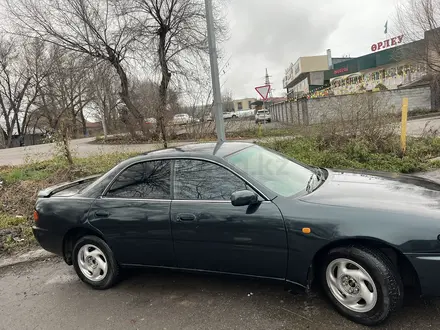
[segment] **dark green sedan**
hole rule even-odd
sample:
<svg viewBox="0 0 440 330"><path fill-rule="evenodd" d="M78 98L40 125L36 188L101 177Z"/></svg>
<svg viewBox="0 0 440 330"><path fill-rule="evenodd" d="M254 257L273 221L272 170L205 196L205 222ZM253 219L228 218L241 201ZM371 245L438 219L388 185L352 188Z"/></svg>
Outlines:
<svg viewBox="0 0 440 330"><path fill-rule="evenodd" d="M105 174L60 185L41 191L35 208L33 233L42 247L63 257L67 264L73 265L80 279L95 289L107 289L117 282L120 269L127 267L154 267L255 277L282 281L310 289L314 283L320 286L340 313L358 323L376 325L386 320L390 313L401 306L405 292L415 291L424 296L440 296L440 184L417 177L397 174L330 170L306 165L254 144L233 142L190 145L152 152L124 161Z"/></svg>

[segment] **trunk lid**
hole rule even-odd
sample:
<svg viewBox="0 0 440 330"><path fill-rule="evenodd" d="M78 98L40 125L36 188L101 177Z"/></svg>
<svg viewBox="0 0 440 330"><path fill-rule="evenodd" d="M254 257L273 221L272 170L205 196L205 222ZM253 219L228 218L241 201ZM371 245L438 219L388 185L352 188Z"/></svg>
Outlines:
<svg viewBox="0 0 440 330"><path fill-rule="evenodd" d="M66 182L46 188L42 190L37 194L38 198L48 198L53 196L62 197L67 197L75 195L88 186L98 178L102 175L94 175L86 177L70 182Z"/></svg>

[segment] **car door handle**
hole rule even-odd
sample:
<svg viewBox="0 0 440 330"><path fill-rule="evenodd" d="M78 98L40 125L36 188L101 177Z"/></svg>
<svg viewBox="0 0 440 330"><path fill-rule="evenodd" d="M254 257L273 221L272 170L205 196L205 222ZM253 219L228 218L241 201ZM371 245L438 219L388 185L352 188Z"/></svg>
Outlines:
<svg viewBox="0 0 440 330"><path fill-rule="evenodd" d="M105 211L96 211L95 214L97 217L107 217L111 214L109 212Z"/></svg>
<svg viewBox="0 0 440 330"><path fill-rule="evenodd" d="M180 222L187 222L194 221L196 218L197 217L193 214L178 214L177 217L177 221Z"/></svg>

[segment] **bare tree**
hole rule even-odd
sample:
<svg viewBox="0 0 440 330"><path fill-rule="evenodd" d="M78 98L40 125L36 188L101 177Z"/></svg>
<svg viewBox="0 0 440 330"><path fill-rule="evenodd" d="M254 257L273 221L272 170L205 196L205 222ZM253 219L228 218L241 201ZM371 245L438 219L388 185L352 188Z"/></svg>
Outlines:
<svg viewBox="0 0 440 330"><path fill-rule="evenodd" d="M207 39L204 0L134 0L135 5L133 9L134 15L140 24L140 30L145 39L145 44L154 45L155 63L159 70L161 77L159 88L159 104L156 110L158 122L162 137L164 146L167 147L166 127L164 121L164 115L168 101L168 90L172 77L176 77L175 84L178 77L188 80L198 79L195 68L203 65L207 59L208 48ZM224 21L219 13L216 22L218 38L221 41L225 35L226 29Z"/></svg>
<svg viewBox="0 0 440 330"><path fill-rule="evenodd" d="M132 135L136 135L135 124L146 134L143 117L131 100L129 81L126 66L127 53L131 50L131 46L136 40L136 35L132 27L132 16L126 15L125 1L99 0L94 1L82 0L5 0L10 18L16 28L16 32L26 36L36 37L64 48L79 53L86 54L97 59L108 62L117 72L120 83L120 97L125 104L129 113L123 112L121 118L129 129Z"/></svg>
<svg viewBox="0 0 440 330"><path fill-rule="evenodd" d="M440 107L440 0L407 0L398 6L396 22L399 32L404 34L406 39L413 42L402 48L396 55L397 57L411 61L413 63L425 66L428 70L428 74L425 79L430 80L432 92L432 104L435 109Z"/></svg>
<svg viewBox="0 0 440 330"><path fill-rule="evenodd" d="M102 123L105 139L109 132L114 132L119 131L119 120L122 110L123 104L117 93L118 86L116 85L117 77L115 80L115 75L117 75L109 64L104 62L105 63L98 64L92 67L92 80L95 97L91 105L94 110L94 116ZM136 97L131 94L132 99Z"/></svg>
<svg viewBox="0 0 440 330"><path fill-rule="evenodd" d="M79 132L78 123L82 128L82 135L86 134L86 122L84 114L84 109L93 99L93 82L89 73L91 64L88 58L65 50L57 46L52 46L48 51L47 60L51 65L51 69L44 79L40 82L39 87L38 96L34 102L36 107L34 120L41 122L39 127L48 126L53 131L58 131L62 125L69 128L70 134L74 137L79 137Z"/></svg>
<svg viewBox="0 0 440 330"><path fill-rule="evenodd" d="M228 90L227 90L222 93L223 110L226 112L229 112L234 111L234 105L232 91Z"/></svg>
<svg viewBox="0 0 440 330"><path fill-rule="evenodd" d="M5 129L0 128L1 133L6 140L5 147L11 147L13 135L17 135L23 143L31 111L38 92L38 87L45 74L45 70L40 60L42 55L40 50L38 41L32 41L26 44L17 39L13 40L2 39L0 42L0 115L4 121Z"/></svg>
<svg viewBox="0 0 440 330"><path fill-rule="evenodd" d="M405 53L401 55L415 62L419 62L427 65L432 72L440 73L440 0L407 0L399 5L397 11L397 31L405 36L407 41L415 42L425 38L425 43L419 42L404 48Z"/></svg>

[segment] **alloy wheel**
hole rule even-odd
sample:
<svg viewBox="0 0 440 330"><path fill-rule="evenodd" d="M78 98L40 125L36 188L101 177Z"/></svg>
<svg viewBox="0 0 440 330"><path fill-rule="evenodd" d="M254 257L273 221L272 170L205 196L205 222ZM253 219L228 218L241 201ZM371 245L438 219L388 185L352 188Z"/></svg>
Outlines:
<svg viewBox="0 0 440 330"><path fill-rule="evenodd" d="M78 252L78 264L79 268L84 276L90 280L96 282L103 280L106 276L108 271L108 263L105 254L99 248L91 244L87 244L82 246Z"/></svg>
<svg viewBox="0 0 440 330"><path fill-rule="evenodd" d="M370 311L376 306L378 295L376 286L370 274L361 266L357 263L351 260L343 258L333 260L327 267L326 272L326 280L332 294L343 306L355 312L365 313Z"/></svg>

